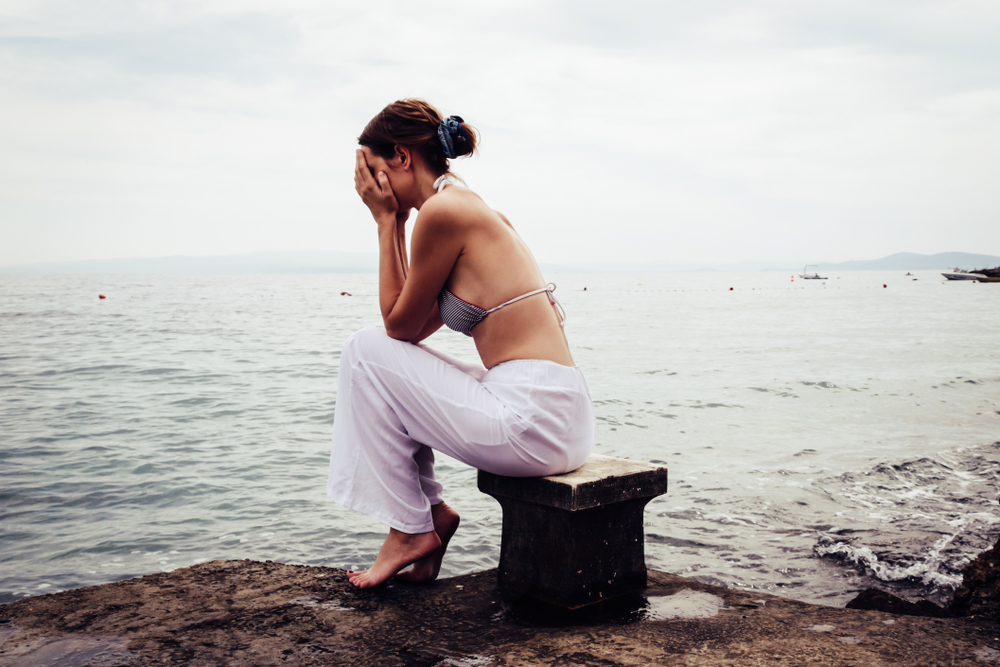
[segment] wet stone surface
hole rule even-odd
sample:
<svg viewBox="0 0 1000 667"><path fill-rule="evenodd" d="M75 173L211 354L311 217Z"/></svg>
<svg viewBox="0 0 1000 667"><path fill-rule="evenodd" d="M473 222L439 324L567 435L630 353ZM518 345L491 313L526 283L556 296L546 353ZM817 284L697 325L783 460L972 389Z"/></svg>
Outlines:
<svg viewBox="0 0 1000 667"><path fill-rule="evenodd" d="M488 667L503 665L800 665L1000 665L1000 626L983 618L925 618L811 605L773 596L715 587L651 570L646 594L580 615L558 615L529 601L508 599L497 593L495 570L414 586L397 583L380 589L357 591L348 584L342 570L249 561L214 561L183 569L100 586L29 598L0 607L0 666L60 664L81 665L370 665Z"/></svg>

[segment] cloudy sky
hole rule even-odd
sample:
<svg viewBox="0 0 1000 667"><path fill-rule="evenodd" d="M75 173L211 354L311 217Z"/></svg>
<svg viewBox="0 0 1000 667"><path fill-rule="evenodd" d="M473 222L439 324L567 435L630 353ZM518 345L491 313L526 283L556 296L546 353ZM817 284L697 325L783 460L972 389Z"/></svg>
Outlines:
<svg viewBox="0 0 1000 667"><path fill-rule="evenodd" d="M262 250L375 250L375 227L353 190L353 146L362 127L384 104L406 96L424 97L448 114L462 115L482 132L481 154L453 165L478 193L509 217L542 260L557 262L666 259L723 262L761 260L816 262L875 258L901 251L1000 253L1000 4L995 1L784 0L679 2L506 0L464 3L415 0L173 0L3 0L0 17L0 265L96 258L223 254Z"/></svg>

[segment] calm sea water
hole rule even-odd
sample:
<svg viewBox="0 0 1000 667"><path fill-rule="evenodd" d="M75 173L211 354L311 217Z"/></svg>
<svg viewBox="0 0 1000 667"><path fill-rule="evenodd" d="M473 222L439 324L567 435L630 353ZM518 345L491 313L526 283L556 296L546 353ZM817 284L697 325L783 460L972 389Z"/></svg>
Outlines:
<svg viewBox="0 0 1000 667"><path fill-rule="evenodd" d="M869 584L939 601L949 595L965 562L994 542L1000 529L1000 307L1000 285L946 282L936 273L845 273L825 281L793 281L788 273L552 275L569 318L566 325L576 360L587 375L599 419L597 453L665 463L670 469L670 492L646 507L647 565L706 581L838 605ZM386 532L381 524L327 502L324 491L340 347L353 330L379 323L375 275L0 276L0 601L131 577L217 558L249 558L346 567L370 564ZM445 576L496 566L500 539L499 506L476 490L475 471L439 456L446 497L464 516L445 562ZM476 358L471 339L441 331L429 343L459 357Z"/></svg>

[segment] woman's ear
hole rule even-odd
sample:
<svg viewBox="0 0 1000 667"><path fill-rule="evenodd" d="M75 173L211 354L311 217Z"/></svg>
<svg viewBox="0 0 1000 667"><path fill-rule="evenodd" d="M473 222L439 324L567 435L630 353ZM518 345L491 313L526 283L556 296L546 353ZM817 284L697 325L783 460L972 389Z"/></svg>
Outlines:
<svg viewBox="0 0 1000 667"><path fill-rule="evenodd" d="M395 156L399 163L401 168L405 169L409 169L412 163L411 160L411 154L410 149L396 145L395 148Z"/></svg>

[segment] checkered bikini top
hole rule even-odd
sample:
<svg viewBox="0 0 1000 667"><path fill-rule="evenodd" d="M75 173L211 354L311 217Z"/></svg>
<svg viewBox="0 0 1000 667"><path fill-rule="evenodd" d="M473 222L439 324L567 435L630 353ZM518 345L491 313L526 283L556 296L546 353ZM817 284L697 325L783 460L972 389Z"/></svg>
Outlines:
<svg viewBox="0 0 1000 667"><path fill-rule="evenodd" d="M438 297L438 304L441 318L445 325L458 332L471 336L471 330L483 320L487 315L516 302L542 293L546 294L550 302L556 307L559 318L560 326L564 325L566 317L563 307L555 297L553 293L556 288L555 283L549 283L545 287L522 294L495 307L487 310L463 300L446 289L442 289ZM447 174L435 180L434 187L439 192L454 182Z"/></svg>
<svg viewBox="0 0 1000 667"><path fill-rule="evenodd" d="M548 283L546 287L531 291L516 297L488 310L479 307L463 300L446 289L442 289L438 297L438 304L442 321L450 328L463 334L471 336L471 330L477 325L488 315L506 306L526 298L543 293L547 295L550 302L555 305L559 316L560 327L565 324L565 311L553 293L556 287L555 283Z"/></svg>

